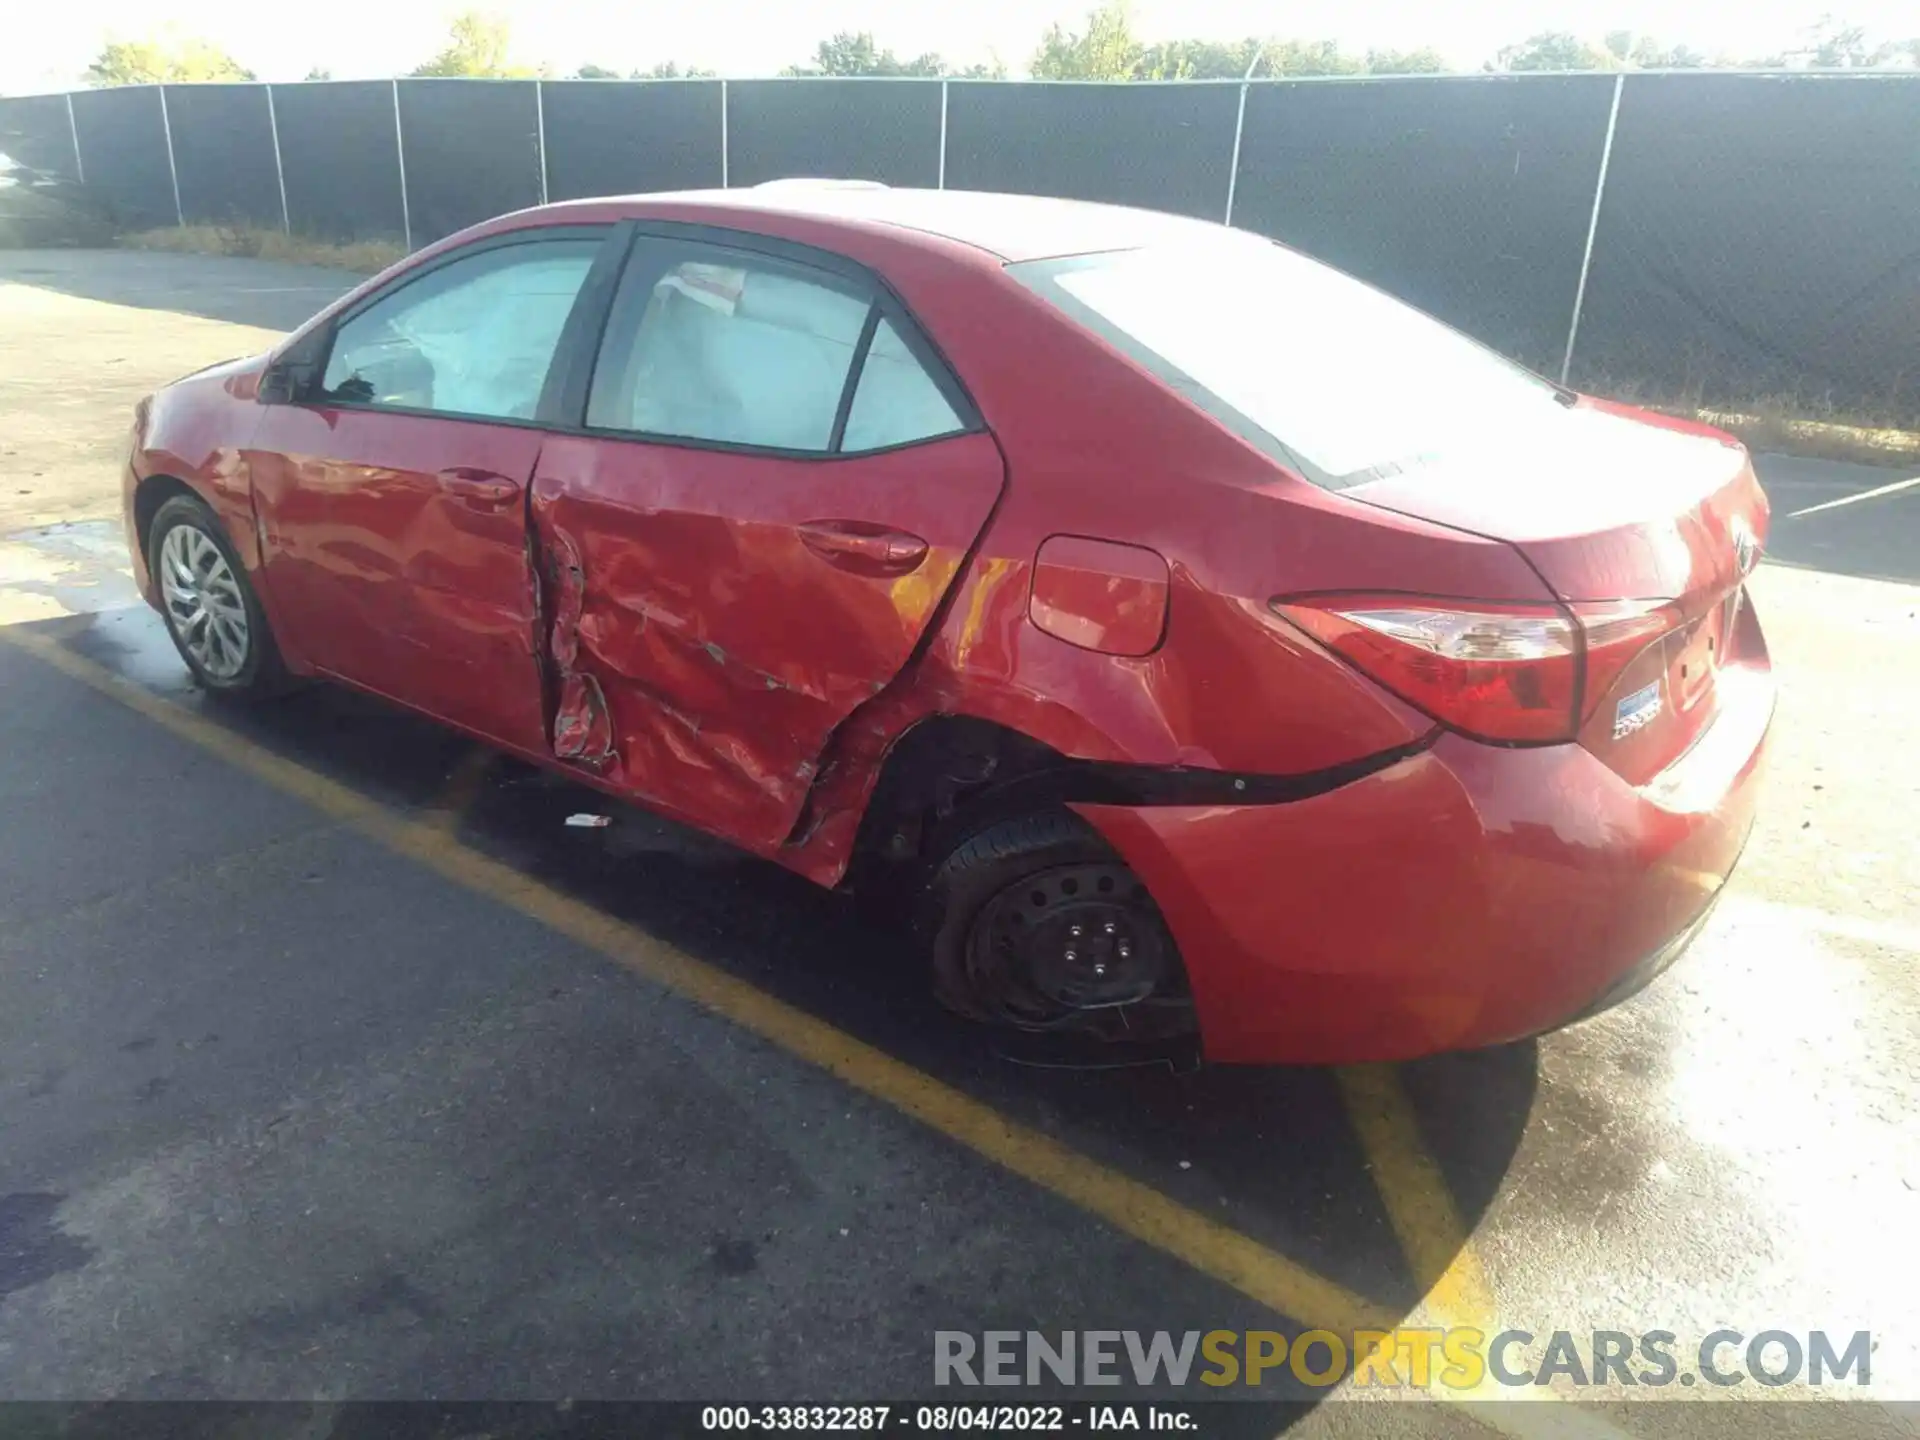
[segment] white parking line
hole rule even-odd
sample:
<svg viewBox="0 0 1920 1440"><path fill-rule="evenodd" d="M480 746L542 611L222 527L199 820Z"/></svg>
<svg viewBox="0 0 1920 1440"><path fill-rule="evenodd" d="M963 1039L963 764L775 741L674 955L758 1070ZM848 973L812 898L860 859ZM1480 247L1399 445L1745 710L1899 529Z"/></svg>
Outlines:
<svg viewBox="0 0 1920 1440"><path fill-rule="evenodd" d="M1786 518L1797 518L1846 505L1903 491L1920 485L1920 476L1914 476L1865 491L1845 496L1789 513Z"/></svg>

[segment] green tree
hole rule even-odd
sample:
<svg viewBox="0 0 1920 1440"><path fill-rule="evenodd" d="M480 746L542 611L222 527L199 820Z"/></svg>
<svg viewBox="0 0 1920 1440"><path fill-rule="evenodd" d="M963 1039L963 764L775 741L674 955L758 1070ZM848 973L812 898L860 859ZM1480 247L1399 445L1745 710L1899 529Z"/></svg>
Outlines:
<svg viewBox="0 0 1920 1440"><path fill-rule="evenodd" d="M1617 68L1646 69L1679 69L1702 68L1708 64L1706 56L1684 45L1666 47L1652 37L1625 30L1608 32L1604 39L1604 48Z"/></svg>
<svg viewBox="0 0 1920 1440"><path fill-rule="evenodd" d="M456 16L451 25L448 42L439 53L410 73L419 77L525 77L535 73L530 67L516 66L509 64L510 28L503 18L476 11L467 11Z"/></svg>
<svg viewBox="0 0 1920 1440"><path fill-rule="evenodd" d="M172 40L159 38L139 41L117 41L106 44L85 73L90 86L105 87L135 84L254 80L255 76L224 51L206 41L195 38Z"/></svg>
<svg viewBox="0 0 1920 1440"><path fill-rule="evenodd" d="M683 69L677 62L668 61L655 64L650 68L632 70L630 79L681 79L714 78L716 71L690 66Z"/></svg>
<svg viewBox="0 0 1920 1440"><path fill-rule="evenodd" d="M1365 61L1365 68L1369 74L1434 74L1445 73L1449 67L1444 57L1430 46L1411 50L1369 49Z"/></svg>
<svg viewBox="0 0 1920 1440"><path fill-rule="evenodd" d="M571 78L578 79L617 79L622 78L618 71L595 64L588 63L580 66Z"/></svg>
<svg viewBox="0 0 1920 1440"><path fill-rule="evenodd" d="M1145 46L1129 78L1236 79L1245 77L1282 76L1441 73L1447 68L1443 57L1430 48L1407 51L1371 50L1363 57L1343 51L1336 42L1248 38L1239 41L1173 40Z"/></svg>
<svg viewBox="0 0 1920 1440"><path fill-rule="evenodd" d="M991 58L985 62L977 62L947 71L953 78L1005 80L1008 73L1006 64L995 52L989 51Z"/></svg>
<svg viewBox="0 0 1920 1440"><path fill-rule="evenodd" d="M1785 54L1771 57L1762 64L1839 68L1920 67L1920 38L1883 42L1873 41L1862 27L1848 24L1829 13L1807 30L1804 44Z"/></svg>
<svg viewBox="0 0 1920 1440"><path fill-rule="evenodd" d="M1618 62L1608 50L1593 47L1579 37L1565 32L1540 32L1517 44L1504 47L1497 52L1494 64L1496 69L1520 72L1605 70L1618 69Z"/></svg>
<svg viewBox="0 0 1920 1440"><path fill-rule="evenodd" d="M312 67L303 80L309 82L318 82L331 81L333 77L331 70L324 67Z"/></svg>
<svg viewBox="0 0 1920 1440"><path fill-rule="evenodd" d="M851 32L842 31L818 43L812 65L789 67L781 73L792 76L937 76L948 72L939 54L928 52L909 60L902 60L890 49L879 48L871 31Z"/></svg>
<svg viewBox="0 0 1920 1440"><path fill-rule="evenodd" d="M1035 79L1124 80L1133 78L1145 55L1145 48L1132 32L1130 12L1125 0L1110 0L1088 13L1084 30L1068 32L1057 23L1049 27L1030 67Z"/></svg>
<svg viewBox="0 0 1920 1440"><path fill-rule="evenodd" d="M1263 42L1249 38L1241 41L1173 40L1146 46L1136 64L1131 78L1216 79L1238 79L1245 75Z"/></svg>
<svg viewBox="0 0 1920 1440"><path fill-rule="evenodd" d="M1332 40L1309 41L1284 40L1265 42L1257 75L1285 76L1357 75L1365 72L1366 66L1363 58L1347 54Z"/></svg>
<svg viewBox="0 0 1920 1440"><path fill-rule="evenodd" d="M1891 55L1891 47L1873 45L1862 27L1843 24L1830 15L1823 18L1812 30L1807 51L1807 60L1811 65L1824 68L1862 68L1882 64Z"/></svg>

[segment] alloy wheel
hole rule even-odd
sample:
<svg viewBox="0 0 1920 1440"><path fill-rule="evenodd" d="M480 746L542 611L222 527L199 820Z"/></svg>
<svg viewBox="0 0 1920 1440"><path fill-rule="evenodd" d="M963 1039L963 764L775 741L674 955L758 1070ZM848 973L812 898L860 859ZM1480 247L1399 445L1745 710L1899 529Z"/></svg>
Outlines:
<svg viewBox="0 0 1920 1440"><path fill-rule="evenodd" d="M218 545L198 527L182 523L167 531L159 549L158 569L167 621L180 643L208 677L216 681L230 681L241 675L250 655L250 630L246 605L236 576Z"/></svg>

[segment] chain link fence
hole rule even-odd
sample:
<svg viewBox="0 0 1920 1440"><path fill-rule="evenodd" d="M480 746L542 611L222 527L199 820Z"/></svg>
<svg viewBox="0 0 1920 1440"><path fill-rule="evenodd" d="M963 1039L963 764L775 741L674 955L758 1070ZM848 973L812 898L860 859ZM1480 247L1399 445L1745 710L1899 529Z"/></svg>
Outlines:
<svg viewBox="0 0 1920 1440"><path fill-rule="evenodd" d="M1920 429L1920 76L1765 75L1629 76L1623 85L1571 375L1582 387L1730 409L1757 407L1813 418L1827 416Z"/></svg>
<svg viewBox="0 0 1920 1440"><path fill-rule="evenodd" d="M1766 404L1794 413L1920 427L1920 75L1675 72L1104 84L927 80L579 81L420 80L141 87L0 100L0 148L26 164L83 180L130 227L201 223L273 227L333 240L390 239L415 248L493 214L549 200L830 174L904 185L1016 191L1138 205L1224 221L1273 236L1376 283L1534 368L1604 394L1734 409Z"/></svg>

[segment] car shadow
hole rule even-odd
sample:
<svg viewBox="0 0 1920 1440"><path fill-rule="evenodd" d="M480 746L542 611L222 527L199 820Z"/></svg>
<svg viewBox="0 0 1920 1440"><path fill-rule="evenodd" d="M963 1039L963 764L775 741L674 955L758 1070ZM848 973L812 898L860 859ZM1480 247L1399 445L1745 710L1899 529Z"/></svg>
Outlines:
<svg viewBox="0 0 1920 1440"><path fill-rule="evenodd" d="M933 1002L910 934L867 915L849 896L823 891L787 871L542 769L495 755L455 827L458 841L782 1000L1246 1237L1397 1316L1410 1313L1421 1298L1369 1154L1348 1118L1338 1072L1318 1067L1182 1067L1162 1061L1096 1069L1011 1050L992 1032L953 1017ZM159 687L153 677L181 674L161 627L141 609L45 623L61 643L186 705L268 749L403 812L429 816L474 745L461 736L354 692L319 684L253 709L209 704L181 679ZM1403 1085L1467 1234L1490 1205L1521 1141L1538 1083L1537 1047L1526 1043L1399 1067ZM568 824L577 816L604 817L605 825Z"/></svg>

